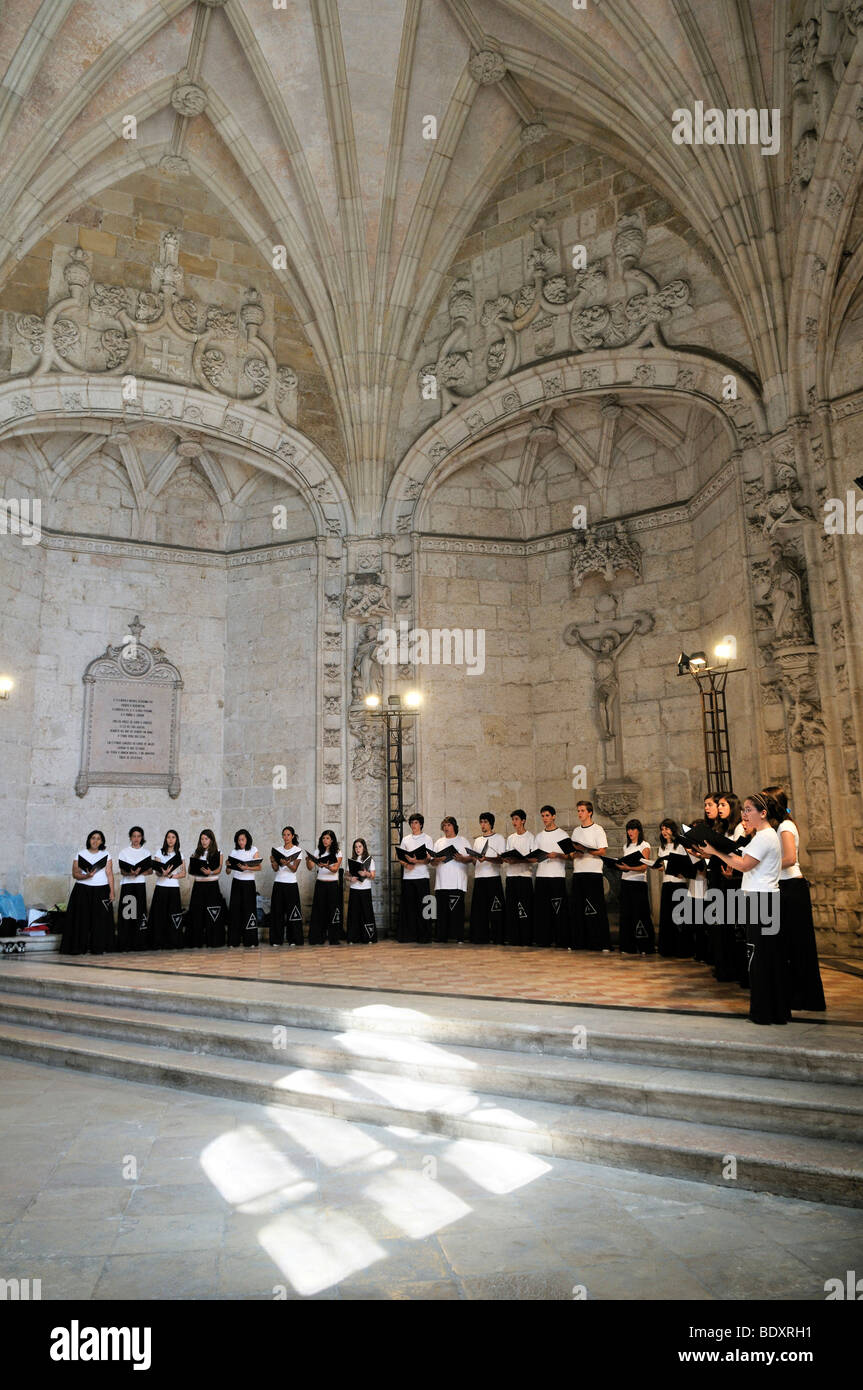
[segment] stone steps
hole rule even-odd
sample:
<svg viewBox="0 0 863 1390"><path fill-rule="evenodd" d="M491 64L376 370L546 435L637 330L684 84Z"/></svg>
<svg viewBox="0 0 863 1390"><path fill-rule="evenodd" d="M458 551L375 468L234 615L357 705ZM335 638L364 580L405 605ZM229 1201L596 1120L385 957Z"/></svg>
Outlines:
<svg viewBox="0 0 863 1390"><path fill-rule="evenodd" d="M361 1069L516 1099L530 1099L741 1128L863 1142L863 1094L849 1085L818 1084L817 1095L809 1082L746 1077L599 1059L572 1048L567 1056L532 1054L351 1029L338 1032L174 1013L166 1015L143 1009L53 999L29 998L0 991L0 1016L5 1022L119 1041L137 1042L193 1054L226 1057L341 1074Z"/></svg>
<svg viewBox="0 0 863 1390"><path fill-rule="evenodd" d="M505 1143L536 1152L722 1184L733 1158L736 1186L813 1200L863 1206L863 1098L855 1085L863 1057L863 1030L800 1024L781 1031L790 1041L761 1040L765 1032L739 1020L307 987L19 961L0 963L0 1053L18 1058L250 1102L293 1106L387 1126ZM573 1028L583 1028L585 1047L573 1047Z"/></svg>

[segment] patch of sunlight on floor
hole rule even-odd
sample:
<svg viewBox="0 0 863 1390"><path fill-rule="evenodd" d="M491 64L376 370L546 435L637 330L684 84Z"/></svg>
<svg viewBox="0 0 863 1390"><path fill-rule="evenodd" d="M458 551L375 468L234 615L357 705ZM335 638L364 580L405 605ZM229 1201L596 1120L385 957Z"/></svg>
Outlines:
<svg viewBox="0 0 863 1390"><path fill-rule="evenodd" d="M447 1114L465 1114L475 1109L478 1104L476 1095L454 1085L448 1087L441 1083L427 1082L408 1077L400 1077L383 1074L350 1072L349 1076L369 1094L416 1111L428 1112L445 1109Z"/></svg>
<svg viewBox="0 0 863 1390"><path fill-rule="evenodd" d="M356 1122L325 1115L279 1107L269 1106L266 1111L272 1122L298 1145L327 1167L336 1168L352 1163L358 1163L381 1151L381 1145L356 1126Z"/></svg>
<svg viewBox="0 0 863 1390"><path fill-rule="evenodd" d="M407 1237L424 1238L469 1214L472 1208L436 1181L420 1172L396 1172L375 1176L365 1186L363 1190L366 1197L375 1203L391 1222L402 1229Z"/></svg>
<svg viewBox="0 0 863 1390"><path fill-rule="evenodd" d="M358 1057L386 1055L387 1061L425 1063L445 1062L450 1066L462 1069L466 1072L477 1069L478 1063L452 1053L443 1046L419 1039L394 1037L385 1039L385 1035L357 1030L335 1035L334 1040L342 1044L346 1050Z"/></svg>
<svg viewBox="0 0 863 1390"><path fill-rule="evenodd" d="M295 1187L306 1183L306 1175L286 1156L277 1150L266 1137L257 1132L253 1126L245 1125L224 1133L204 1147L199 1160L204 1173L225 1199L235 1206L254 1201L276 1190Z"/></svg>
<svg viewBox="0 0 863 1390"><path fill-rule="evenodd" d="M386 1257L386 1252L356 1220L338 1210L305 1208L300 1210L282 1213L267 1223L258 1233L259 1243L298 1294L308 1296L318 1294Z"/></svg>
<svg viewBox="0 0 863 1390"><path fill-rule="evenodd" d="M371 1005L359 1006L351 1011L354 1016L371 1019L381 1019L395 1023L402 1023L411 1019L428 1019L429 1015L421 1010L383 1004L369 1004Z"/></svg>
<svg viewBox="0 0 863 1390"><path fill-rule="evenodd" d="M487 1191L500 1195L510 1193L552 1171L552 1164L539 1156L486 1141L456 1139L446 1143L442 1158Z"/></svg>

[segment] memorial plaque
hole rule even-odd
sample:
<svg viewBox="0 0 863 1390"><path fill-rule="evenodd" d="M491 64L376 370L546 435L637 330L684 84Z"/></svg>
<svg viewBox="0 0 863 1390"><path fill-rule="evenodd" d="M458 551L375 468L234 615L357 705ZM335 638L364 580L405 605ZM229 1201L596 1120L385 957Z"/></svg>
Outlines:
<svg viewBox="0 0 863 1390"><path fill-rule="evenodd" d="M181 787L178 769L179 735L179 707L182 678L160 647L149 648L139 640L143 626L137 617L129 625L129 634L120 645L108 646L105 653L91 661L85 670L81 765L74 790L82 798L91 786L162 786L176 799Z"/></svg>

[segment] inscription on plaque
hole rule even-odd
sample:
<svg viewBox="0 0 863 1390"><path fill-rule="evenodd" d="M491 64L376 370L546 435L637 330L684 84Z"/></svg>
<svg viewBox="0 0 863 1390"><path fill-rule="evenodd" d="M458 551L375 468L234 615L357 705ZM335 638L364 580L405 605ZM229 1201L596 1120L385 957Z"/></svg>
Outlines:
<svg viewBox="0 0 863 1390"><path fill-rule="evenodd" d="M137 617L129 625L129 633L118 646L109 646L104 654L88 664L83 678L85 691L81 767L76 784L77 795L84 796L91 785L165 786L171 797L179 796L180 780L178 772L180 673L159 647L148 647L139 640L143 626Z"/></svg>

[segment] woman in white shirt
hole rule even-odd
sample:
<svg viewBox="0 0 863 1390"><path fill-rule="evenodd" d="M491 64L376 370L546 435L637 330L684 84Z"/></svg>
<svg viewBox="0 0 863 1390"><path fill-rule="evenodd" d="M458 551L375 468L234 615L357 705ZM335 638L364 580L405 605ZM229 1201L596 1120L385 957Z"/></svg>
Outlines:
<svg viewBox="0 0 863 1390"><path fill-rule="evenodd" d="M129 848L118 854L118 867L121 875L118 902L116 950L122 952L148 948L148 921L146 877L152 875L152 866L138 867L150 859L150 852L147 848L142 827L134 825L128 832ZM123 864L135 869L124 873Z"/></svg>
<svg viewBox="0 0 863 1390"><path fill-rule="evenodd" d="M269 941L272 946L282 946L286 941L289 946L302 946L304 942L303 921L297 877L297 870L303 853L294 827L287 825L282 830L283 845L280 854L287 857L288 863L282 863L271 851L270 862L275 872L271 898Z"/></svg>
<svg viewBox="0 0 863 1390"><path fill-rule="evenodd" d="M750 1020L757 1024L786 1024L790 1019L790 975L787 954L781 932L778 883L782 865L782 847L777 831L769 824L769 801L763 793L755 793L745 799L742 814L744 829L752 837L740 854L726 854L708 845L704 853L714 856L742 874L741 891L747 898L747 941L749 949Z"/></svg>
<svg viewBox="0 0 863 1390"><path fill-rule="evenodd" d="M359 838L353 842L351 859L356 863L364 866L355 874L347 873L349 888L347 918L347 944L373 944L377 942L377 936L371 885L375 878L375 860L370 856L366 840Z"/></svg>
<svg viewBox="0 0 863 1390"><path fill-rule="evenodd" d="M87 836L84 849L80 850L73 861L72 874L75 881L66 908L60 948L61 954L101 954L112 945L114 884L111 858L107 855L105 836L100 830L93 830Z"/></svg>
<svg viewBox="0 0 863 1390"><path fill-rule="evenodd" d="M182 908L179 880L186 876L186 867L181 855L179 836L176 830L170 828L165 835L161 851L152 855L156 882L150 909L150 925L151 945L154 950L180 948L183 944L183 927L184 913Z"/></svg>
<svg viewBox="0 0 863 1390"><path fill-rule="evenodd" d="M781 786L771 786L764 789L764 794L769 798L782 850L782 865L779 882L782 935L788 953L790 973L790 1006L793 1011L825 1011L826 1005L819 965L809 885L799 864L799 832L789 813L787 794Z"/></svg>
<svg viewBox="0 0 863 1390"><path fill-rule="evenodd" d="M527 857L529 862L506 860L505 909L505 945L531 946L533 941L533 862L528 859L535 847L534 835L526 830L526 813L522 807L512 811L510 818L514 829L507 839L506 846L507 853L514 850Z"/></svg>
<svg viewBox="0 0 863 1390"><path fill-rule="evenodd" d="M466 890L468 882L466 867L471 861L466 851L469 847L467 839L459 834L457 821L452 817L445 817L441 823L442 836L434 844L436 924L435 941L440 944L453 940L461 945L464 940ZM453 850L454 854L445 860L439 858L441 851Z"/></svg>
<svg viewBox="0 0 863 1390"><path fill-rule="evenodd" d="M200 833L195 851L189 863L189 875L194 879L187 917L187 945L194 948L224 948L226 944L226 923L227 911L218 880L223 866L223 860L213 829L205 828Z"/></svg>
<svg viewBox="0 0 863 1390"><path fill-rule="evenodd" d="M643 828L640 820L632 819L626 823L626 841L621 856L638 852L642 857L643 865L623 869L621 875L619 929L619 949L622 954L653 954L655 950L655 939L646 879L646 871L650 853L650 844L643 839Z"/></svg>
<svg viewBox="0 0 863 1390"><path fill-rule="evenodd" d="M484 858L475 861L475 872L470 911L470 944L500 944L503 940L504 904L504 893L501 874L500 854L505 851L506 843L502 835L494 832L495 816L489 811L485 811L479 817L480 834L474 841L473 849L480 854L486 846Z"/></svg>
<svg viewBox="0 0 863 1390"><path fill-rule="evenodd" d="M260 854L248 829L243 828L234 833L234 851L227 857L226 872L232 879L229 903L229 921L228 944L230 948L249 947L258 947L257 891L255 875L261 871Z"/></svg>
<svg viewBox="0 0 863 1390"><path fill-rule="evenodd" d="M316 859L327 859L325 864L316 864L314 856L307 854L307 867L311 869L318 868L310 920L309 945L335 944L342 945L344 940L342 925L342 893L340 877L342 858L335 832L324 829L319 838Z"/></svg>
<svg viewBox="0 0 863 1390"><path fill-rule="evenodd" d="M429 855L433 852L434 846L432 839L424 830L424 816L415 812L409 819L409 834L404 836L399 847L408 856L404 862L397 934L397 940L402 943L428 943L431 939L429 903L430 897ZM417 859L413 853L417 850L424 850L425 857Z"/></svg>
<svg viewBox="0 0 863 1390"><path fill-rule="evenodd" d="M660 824L660 846L657 857L662 863L662 881L658 938L658 954L668 957L692 957L692 928L675 923L675 910L682 899L685 903L688 896L688 881L694 872L685 848L678 843L679 828L675 820L666 817ZM677 911L677 917L684 915Z"/></svg>

